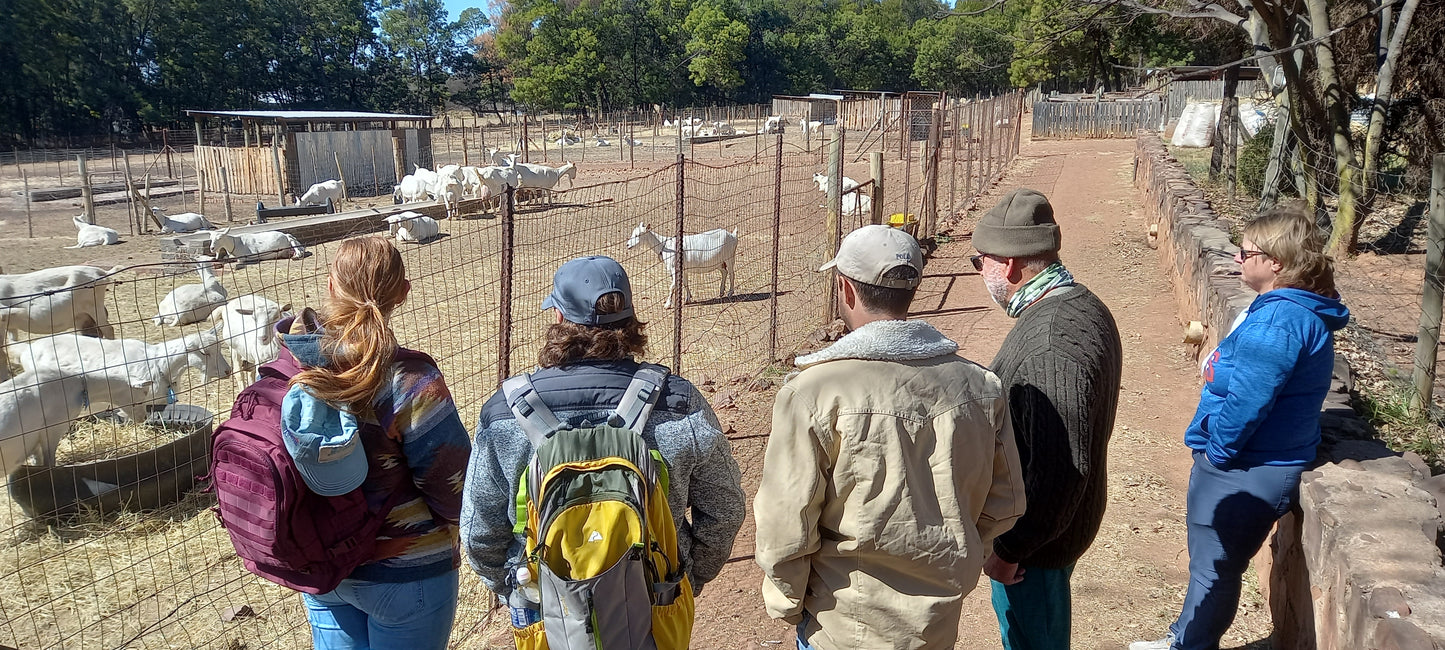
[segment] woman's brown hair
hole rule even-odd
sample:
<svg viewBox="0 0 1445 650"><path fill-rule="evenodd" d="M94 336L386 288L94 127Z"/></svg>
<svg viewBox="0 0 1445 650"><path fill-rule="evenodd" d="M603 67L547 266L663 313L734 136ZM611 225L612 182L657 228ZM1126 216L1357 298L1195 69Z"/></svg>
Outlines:
<svg viewBox="0 0 1445 650"><path fill-rule="evenodd" d="M405 299L409 287L401 255L388 239L369 235L342 242L331 265L329 293L323 308L321 348L328 360L328 366L307 368L292 378L291 384L305 384L318 399L348 407L352 413L368 415L388 376L398 345L388 322L392 312Z"/></svg>
<svg viewBox="0 0 1445 650"><path fill-rule="evenodd" d="M557 367L585 359L604 360L616 360L644 355L648 339L644 329L646 324L632 317L617 322L599 326L582 325L565 320L551 325L546 332L544 345L539 354L539 366L544 367ZM614 292L600 296L594 305L598 314L615 314L627 306L622 293Z"/></svg>
<svg viewBox="0 0 1445 650"><path fill-rule="evenodd" d="M1332 298L1337 295L1333 276L1334 262L1324 251L1324 237L1305 209L1298 205L1292 204L1278 207L1261 215L1245 226L1243 237L1251 241L1264 253L1280 263L1281 269L1275 280L1275 288L1296 288Z"/></svg>

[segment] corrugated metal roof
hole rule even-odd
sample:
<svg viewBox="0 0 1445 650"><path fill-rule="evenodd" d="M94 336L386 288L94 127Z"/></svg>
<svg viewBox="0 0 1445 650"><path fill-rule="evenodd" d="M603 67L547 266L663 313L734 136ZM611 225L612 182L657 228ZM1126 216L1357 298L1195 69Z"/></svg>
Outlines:
<svg viewBox="0 0 1445 650"><path fill-rule="evenodd" d="M247 111L212 111L186 110L188 115L212 116L311 122L346 121L431 120L432 115L418 115L348 111L318 111L296 110L291 111L271 110Z"/></svg>

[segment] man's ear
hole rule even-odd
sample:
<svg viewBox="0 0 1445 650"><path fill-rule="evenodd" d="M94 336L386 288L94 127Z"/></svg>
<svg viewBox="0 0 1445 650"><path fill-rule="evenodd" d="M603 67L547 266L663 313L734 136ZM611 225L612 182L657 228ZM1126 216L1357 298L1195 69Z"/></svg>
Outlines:
<svg viewBox="0 0 1445 650"><path fill-rule="evenodd" d="M839 283L838 290L844 301L850 308L856 308L857 295L853 282L841 274L834 275Z"/></svg>
<svg viewBox="0 0 1445 650"><path fill-rule="evenodd" d="M1022 281L1022 277L1023 265L1018 258L1006 257L1005 279L1011 284L1016 284Z"/></svg>

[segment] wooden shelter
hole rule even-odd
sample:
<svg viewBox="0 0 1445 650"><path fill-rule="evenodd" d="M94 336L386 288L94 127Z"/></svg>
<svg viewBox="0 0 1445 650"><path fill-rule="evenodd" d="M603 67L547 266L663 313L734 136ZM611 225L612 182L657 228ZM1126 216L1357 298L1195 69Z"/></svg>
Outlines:
<svg viewBox="0 0 1445 650"><path fill-rule="evenodd" d="M431 115L419 115L341 111L191 111L186 112L196 120L196 166L202 173L206 190L254 194L301 194L313 184L330 179L344 180L349 197L386 193L415 165L432 168ZM207 122L218 121L220 128L206 129Z"/></svg>

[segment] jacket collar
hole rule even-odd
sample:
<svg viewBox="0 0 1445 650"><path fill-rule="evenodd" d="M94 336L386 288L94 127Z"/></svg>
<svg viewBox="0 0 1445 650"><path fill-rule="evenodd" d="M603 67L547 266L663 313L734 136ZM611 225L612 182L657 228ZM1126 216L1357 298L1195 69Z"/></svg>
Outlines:
<svg viewBox="0 0 1445 650"><path fill-rule="evenodd" d="M845 359L896 361L914 361L949 355L957 352L959 346L927 322L920 320L886 320L869 323L847 334L831 346L814 353L797 357L795 363L799 369L826 362Z"/></svg>
<svg viewBox="0 0 1445 650"><path fill-rule="evenodd" d="M304 334L290 334L290 328L297 318L293 317L287 317L280 320L275 326L276 334L280 339L285 349L289 351L299 366L317 367L326 365L327 360L321 348L321 331L313 329Z"/></svg>

